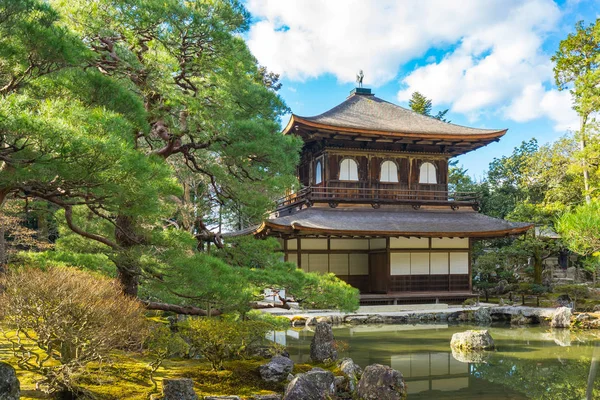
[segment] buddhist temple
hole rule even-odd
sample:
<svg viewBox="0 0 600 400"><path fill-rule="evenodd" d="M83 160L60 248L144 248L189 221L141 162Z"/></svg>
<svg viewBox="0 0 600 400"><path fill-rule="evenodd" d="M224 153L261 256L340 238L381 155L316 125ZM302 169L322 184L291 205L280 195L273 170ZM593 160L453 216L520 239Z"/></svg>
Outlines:
<svg viewBox="0 0 600 400"><path fill-rule="evenodd" d="M531 228L531 224L510 222L479 214L477 193L453 193L448 186L448 163L451 158L477 149L498 140L506 133L506 129L480 129L456 125L417 113L378 98L368 88L355 88L344 102L322 114L311 117L292 115L282 134L299 136L304 142L297 176L303 188L280 200L275 211L254 233L257 237L272 236L279 238L285 259L310 272L332 273L360 290L362 304L393 304L410 301L460 301L472 296L471 255L473 240L520 234Z"/></svg>

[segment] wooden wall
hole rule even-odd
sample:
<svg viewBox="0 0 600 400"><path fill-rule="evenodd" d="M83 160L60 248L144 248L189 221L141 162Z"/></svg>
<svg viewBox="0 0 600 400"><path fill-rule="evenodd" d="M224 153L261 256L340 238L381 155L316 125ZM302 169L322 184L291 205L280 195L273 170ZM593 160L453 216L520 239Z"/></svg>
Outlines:
<svg viewBox="0 0 600 400"><path fill-rule="evenodd" d="M358 187L362 188L375 187L385 188L397 185L414 190L447 190L448 176L448 159L444 157L413 154L383 153L366 153L359 150L352 152L347 150L341 151L328 149L310 150L305 149L298 171L300 181L304 186L314 185L314 170L316 157L323 156L323 180L326 186ZM345 158L354 159L358 165L358 182L339 181L340 163ZM381 165L386 159L395 162L398 167L398 183L379 182ZM436 185L419 184L420 167L423 162L430 162L436 166L437 183Z"/></svg>

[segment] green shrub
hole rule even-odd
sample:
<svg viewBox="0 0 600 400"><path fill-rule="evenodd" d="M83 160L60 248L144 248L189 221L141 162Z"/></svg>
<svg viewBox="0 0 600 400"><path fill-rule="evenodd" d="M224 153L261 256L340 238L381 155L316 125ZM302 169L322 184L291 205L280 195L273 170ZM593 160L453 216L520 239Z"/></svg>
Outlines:
<svg viewBox="0 0 600 400"><path fill-rule="evenodd" d="M573 308L574 310L578 298L581 299L589 296L589 289L586 285L570 284L560 285L554 286L553 290L555 294L567 294L573 301Z"/></svg>
<svg viewBox="0 0 600 400"><path fill-rule="evenodd" d="M221 318L191 318L180 324L181 332L189 341L193 349L210 362L213 369L218 370L223 369L223 361L238 358L246 358L255 348L263 343L266 334L273 329L273 325L267 322L254 320L238 321Z"/></svg>
<svg viewBox="0 0 600 400"><path fill-rule="evenodd" d="M466 299L463 303L462 302L463 308L475 306L477 305L477 299L473 298L468 298L470 299Z"/></svg>
<svg viewBox="0 0 600 400"><path fill-rule="evenodd" d="M150 373L149 377L154 386L155 391L158 385L154 379L154 374L162 364L164 360L171 357L182 356L186 355L189 350L189 346L178 332L172 332L166 324L156 323L151 326L148 336L144 344L145 351L154 359L149 363Z"/></svg>

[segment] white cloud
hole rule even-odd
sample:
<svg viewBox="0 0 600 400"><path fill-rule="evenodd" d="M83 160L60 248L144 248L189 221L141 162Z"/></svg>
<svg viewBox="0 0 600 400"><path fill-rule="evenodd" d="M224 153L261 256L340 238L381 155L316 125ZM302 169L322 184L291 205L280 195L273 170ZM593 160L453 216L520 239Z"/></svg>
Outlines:
<svg viewBox="0 0 600 400"><path fill-rule="evenodd" d="M291 80L303 80L330 73L342 82L353 82L358 69L365 70L365 85L380 86L396 78L401 67L409 61L423 57L429 51L446 52L441 60L429 54L426 65L417 67L402 78L398 99L405 102L416 89L433 99L434 104L448 106L451 110L475 118L481 113L495 113L502 117L523 121L545 116L552 118L558 130L568 126L572 118L568 94L542 89L552 78L552 66L548 56L541 49L545 36L557 27L560 15L557 5L550 0L463 0L459 2L443 0L413 1L380 0L376 2L355 0L248 0L248 10L260 20L251 27L247 40L251 49L261 64Z"/></svg>
<svg viewBox="0 0 600 400"><path fill-rule="evenodd" d="M380 0L376 1L346 0L249 0L247 6L250 12L261 20L252 26L248 36L248 44L261 63L291 79L300 80L331 72L342 82L354 81L356 72L360 69L365 70L365 82L371 85L378 85L388 82L396 76L400 66L411 59L423 55L431 46L448 46L460 39L467 29L482 28L491 23L499 16L506 14L505 1L464 0L459 3L445 0L413 1Z"/></svg>
<svg viewBox="0 0 600 400"><path fill-rule="evenodd" d="M560 131L571 130L577 130L579 127L579 118L575 111L571 107L572 98L569 92L565 91L560 92L556 89L546 90L539 84L533 84L525 87L520 95L516 98L507 106L503 110L505 117L518 122L524 122L543 117L548 118L554 122L556 130Z"/></svg>

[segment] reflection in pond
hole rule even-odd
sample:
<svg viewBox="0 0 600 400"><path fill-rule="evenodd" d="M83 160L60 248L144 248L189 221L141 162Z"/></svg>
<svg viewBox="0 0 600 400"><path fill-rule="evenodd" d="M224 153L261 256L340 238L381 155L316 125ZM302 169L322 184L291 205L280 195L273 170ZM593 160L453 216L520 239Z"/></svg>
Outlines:
<svg viewBox="0 0 600 400"><path fill-rule="evenodd" d="M340 355L350 357L362 367L375 363L389 365L403 373L408 387L409 399L481 399L485 400L516 399L562 400L575 399L600 399L600 372L595 374L600 358L600 332L573 332L536 327L532 328L512 328L507 326L491 327L490 331L496 343L497 350L479 358L454 357L449 345L452 333L478 328L465 325L361 325L353 327L333 327L336 339L348 343L349 349ZM287 346L292 359L297 362L308 362L310 341L313 333L307 329L273 333L269 338Z"/></svg>

